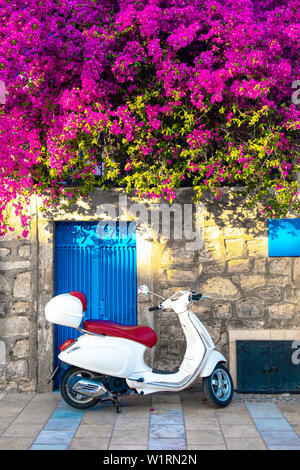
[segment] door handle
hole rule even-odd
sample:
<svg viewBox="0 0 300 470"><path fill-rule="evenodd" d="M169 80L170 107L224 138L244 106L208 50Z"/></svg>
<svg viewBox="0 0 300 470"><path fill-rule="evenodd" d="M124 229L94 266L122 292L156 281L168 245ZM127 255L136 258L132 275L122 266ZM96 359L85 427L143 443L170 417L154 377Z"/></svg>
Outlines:
<svg viewBox="0 0 300 470"><path fill-rule="evenodd" d="M264 368L264 372L267 374L272 373L272 371L275 372L277 371L278 367L273 366L271 367L266 367Z"/></svg>

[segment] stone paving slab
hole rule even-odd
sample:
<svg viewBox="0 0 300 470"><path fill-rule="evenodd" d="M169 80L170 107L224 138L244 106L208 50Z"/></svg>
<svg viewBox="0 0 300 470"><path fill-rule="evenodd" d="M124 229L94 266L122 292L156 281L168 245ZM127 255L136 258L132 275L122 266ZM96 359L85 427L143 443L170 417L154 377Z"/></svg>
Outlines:
<svg viewBox="0 0 300 470"><path fill-rule="evenodd" d="M296 450L300 450L300 400L298 396L288 401L282 400L278 397L267 400L251 395L251 399L247 402L247 396L235 396L231 404L225 408L210 408L202 392L185 391L179 394L171 393L161 393L151 396L141 397L132 395L122 399L121 413L117 414L111 402L104 403L87 410L78 410L70 407L62 399L59 393L42 393L0 394L0 450L152 450Z"/></svg>
<svg viewBox="0 0 300 470"><path fill-rule="evenodd" d="M262 439L258 438L259 439L253 438L229 438L225 440L227 445L228 450L266 450L266 446Z"/></svg>
<svg viewBox="0 0 300 470"><path fill-rule="evenodd" d="M269 449L273 450L285 447L292 447L295 449L300 450L300 438L296 432L288 422L275 403L269 403L253 404L249 403L247 407L261 436Z"/></svg>

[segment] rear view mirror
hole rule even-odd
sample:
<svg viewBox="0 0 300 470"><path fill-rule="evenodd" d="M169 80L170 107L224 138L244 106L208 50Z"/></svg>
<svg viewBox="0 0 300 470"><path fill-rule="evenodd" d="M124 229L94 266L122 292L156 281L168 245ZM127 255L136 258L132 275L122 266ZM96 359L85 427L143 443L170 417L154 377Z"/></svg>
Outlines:
<svg viewBox="0 0 300 470"><path fill-rule="evenodd" d="M138 294L141 295L147 295L149 293L149 289L147 285L143 285L139 287L138 290Z"/></svg>

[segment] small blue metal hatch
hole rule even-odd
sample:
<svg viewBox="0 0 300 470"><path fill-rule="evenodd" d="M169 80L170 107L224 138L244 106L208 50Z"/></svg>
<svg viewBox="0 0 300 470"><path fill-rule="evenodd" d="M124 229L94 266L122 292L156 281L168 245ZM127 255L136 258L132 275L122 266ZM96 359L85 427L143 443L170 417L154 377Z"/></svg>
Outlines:
<svg viewBox="0 0 300 470"><path fill-rule="evenodd" d="M293 219L270 219L268 222L268 234L269 256L272 257L293 257L300 256L300 218L295 218Z"/></svg>
<svg viewBox="0 0 300 470"><path fill-rule="evenodd" d="M94 222L57 222L55 228L55 295L72 291L82 291L87 297L87 308L84 319L98 319L109 320L128 325L135 325L137 321L137 293L136 250L136 228L134 222L117 222L101 223ZM66 340L70 338L77 338L80 334L77 330L63 326L55 325L54 349L55 367L58 363L59 346Z"/></svg>
<svg viewBox="0 0 300 470"><path fill-rule="evenodd" d="M300 364L294 360L294 351L296 351L293 341L283 340L285 341L273 340L243 340L236 341L237 355L237 389L238 393L269 393L273 394L280 393L300 393Z"/></svg>

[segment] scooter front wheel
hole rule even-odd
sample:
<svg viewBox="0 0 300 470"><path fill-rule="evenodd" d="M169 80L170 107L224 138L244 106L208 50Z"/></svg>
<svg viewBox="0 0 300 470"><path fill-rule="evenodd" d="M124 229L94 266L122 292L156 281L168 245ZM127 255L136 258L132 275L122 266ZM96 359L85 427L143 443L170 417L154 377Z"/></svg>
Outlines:
<svg viewBox="0 0 300 470"><path fill-rule="evenodd" d="M85 396L81 394L69 389L67 383L70 378L76 376L84 378L91 378L95 376L92 372L78 368L74 366L67 368L62 375L59 387L63 400L69 405L75 408L82 409L86 409L91 407L95 405L100 400L91 397Z"/></svg>
<svg viewBox="0 0 300 470"><path fill-rule="evenodd" d="M217 365L211 375L203 378L203 389L208 401L212 406L217 407L224 407L228 405L231 401L233 396L233 382L229 370L222 364L217 364Z"/></svg>

